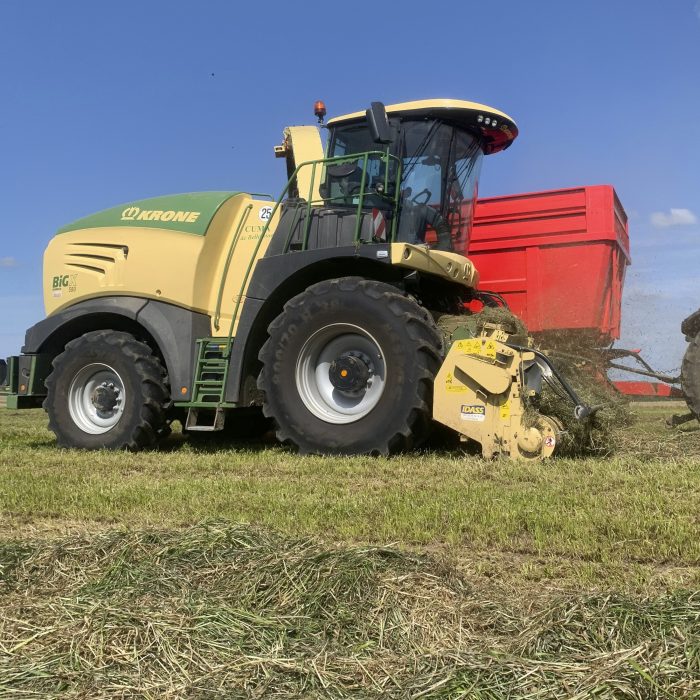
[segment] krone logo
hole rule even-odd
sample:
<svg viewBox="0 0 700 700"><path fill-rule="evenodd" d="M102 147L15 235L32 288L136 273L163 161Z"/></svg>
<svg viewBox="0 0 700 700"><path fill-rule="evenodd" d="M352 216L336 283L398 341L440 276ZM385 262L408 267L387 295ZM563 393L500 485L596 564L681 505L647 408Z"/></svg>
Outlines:
<svg viewBox="0 0 700 700"><path fill-rule="evenodd" d="M133 220L136 218L140 211L139 207L127 207L122 213L121 220Z"/></svg>
<svg viewBox="0 0 700 700"><path fill-rule="evenodd" d="M121 221L153 221L183 223L196 223L202 212L175 210L142 210L138 207L132 206L123 210L121 217Z"/></svg>

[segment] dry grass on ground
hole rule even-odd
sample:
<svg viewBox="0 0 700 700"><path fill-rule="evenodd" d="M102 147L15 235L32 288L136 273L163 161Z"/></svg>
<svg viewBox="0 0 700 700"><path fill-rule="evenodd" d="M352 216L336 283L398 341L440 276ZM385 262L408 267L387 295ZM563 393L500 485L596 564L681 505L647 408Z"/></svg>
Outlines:
<svg viewBox="0 0 700 700"><path fill-rule="evenodd" d="M543 463L488 462L456 452L410 454L387 459L299 457L277 446L191 444L176 434L163 451L135 454L57 450L40 411L0 412L0 534L21 538L35 530L92 531L120 525L131 527L182 526L216 517L263 526L291 536L321 536L325 541L439 547L482 561L482 553L524 557L522 568L528 579L561 579L573 585L590 586L601 580L601 571L620 585L640 590L659 581L694 582L700 557L698 518L700 510L700 431L691 426L670 432L664 425L665 408L645 409L639 424L617 436L621 446L612 457L566 458Z"/></svg>
<svg viewBox="0 0 700 700"><path fill-rule="evenodd" d="M700 431L691 425L671 431L663 426L666 406L641 408L639 423L615 435L615 454L524 465L437 452L382 459L299 458L276 446L194 445L175 435L163 451L140 454L87 453L55 449L41 412L0 413L0 697L234 697L651 698L700 697Z"/></svg>
<svg viewBox="0 0 700 700"><path fill-rule="evenodd" d="M687 591L637 599L615 594L540 594L517 598L507 594L498 586L476 587L453 567L434 558L378 547L322 547L316 540L283 538L252 527L213 523L179 532L111 532L96 536L64 538L50 543L3 545L0 632L0 697L247 697L618 698L689 697L700 690L700 594Z"/></svg>

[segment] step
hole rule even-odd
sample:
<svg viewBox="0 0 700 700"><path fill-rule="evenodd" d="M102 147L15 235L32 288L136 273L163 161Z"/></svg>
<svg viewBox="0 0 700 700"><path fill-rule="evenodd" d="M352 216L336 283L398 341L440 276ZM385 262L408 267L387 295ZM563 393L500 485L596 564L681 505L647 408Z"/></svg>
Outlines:
<svg viewBox="0 0 700 700"><path fill-rule="evenodd" d="M219 431L223 429L225 420L225 411L221 408L206 409L202 408L189 408L187 416L185 429L189 431L207 431L211 432L215 431ZM200 423L200 420L204 421Z"/></svg>

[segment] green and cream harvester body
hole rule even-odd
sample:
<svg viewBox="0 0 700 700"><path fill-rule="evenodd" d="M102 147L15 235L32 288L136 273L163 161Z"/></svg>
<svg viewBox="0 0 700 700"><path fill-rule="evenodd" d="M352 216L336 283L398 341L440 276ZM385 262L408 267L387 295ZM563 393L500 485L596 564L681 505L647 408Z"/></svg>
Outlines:
<svg viewBox="0 0 700 700"><path fill-rule="evenodd" d="M383 105L328 121L325 154L318 126L288 127L274 153L286 161L288 182L278 200L242 191L192 193L134 201L78 220L60 230L45 249L44 290L47 317L27 331L22 354L7 359L8 408L44 407L60 446L90 449L137 449L152 446L168 434L171 420L180 420L187 433L222 431L252 435L273 425L278 438L305 453L383 455L420 446L438 423L481 445L482 454L541 460L554 453L561 425L536 409L543 382L558 381L570 395L579 419L590 413L543 355L534 350L526 337L512 337L507 327L486 323L476 334L466 320L471 300L491 301L487 293L477 291L478 273L468 259L451 251L455 240L469 237L482 157L508 148L518 134L515 123L505 113L476 103L445 99ZM326 109L317 104L320 120Z"/></svg>

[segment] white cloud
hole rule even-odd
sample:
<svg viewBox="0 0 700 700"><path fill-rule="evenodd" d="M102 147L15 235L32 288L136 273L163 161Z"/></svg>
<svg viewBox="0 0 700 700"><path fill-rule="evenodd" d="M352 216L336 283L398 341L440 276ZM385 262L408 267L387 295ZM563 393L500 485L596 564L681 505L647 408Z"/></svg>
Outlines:
<svg viewBox="0 0 700 700"><path fill-rule="evenodd" d="M688 209L682 208L671 208L669 213L661 212L656 212L652 213L650 219L653 226L657 228L667 228L675 226L679 226L692 225L698 222L695 214Z"/></svg>
<svg viewBox="0 0 700 700"><path fill-rule="evenodd" d="M13 257L2 257L0 260L0 268L4 268L15 267L18 265L17 260Z"/></svg>

